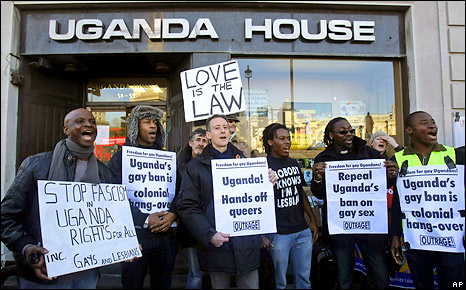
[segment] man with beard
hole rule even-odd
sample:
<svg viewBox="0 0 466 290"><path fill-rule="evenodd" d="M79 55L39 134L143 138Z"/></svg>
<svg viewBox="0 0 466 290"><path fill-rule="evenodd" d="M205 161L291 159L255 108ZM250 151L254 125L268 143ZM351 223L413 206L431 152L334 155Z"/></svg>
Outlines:
<svg viewBox="0 0 466 290"><path fill-rule="evenodd" d="M99 277L99 269L97 268L64 275L57 278L48 277L43 255L48 253L47 249L41 247L41 231L46 231L47 229L40 228L37 180L65 181L99 183L111 183L110 173L106 166L94 156L94 141L97 135L96 121L91 112L82 108L70 112L65 116L63 130L67 138L58 142L55 147L54 151L41 153L29 157L24 160L13 183L3 199L1 206L1 239L14 254L18 269L18 277L19 287L23 289L59 289L63 288L74 289L96 288Z"/></svg>
<svg viewBox="0 0 466 290"><path fill-rule="evenodd" d="M456 150L451 147L439 144L437 140L438 129L432 116L424 111L417 111L408 115L405 121L405 128L411 139L408 147L401 151L396 153L394 157L402 172L413 166L446 165L451 169L458 164L464 163L464 147ZM454 288L455 284L463 288L465 287L465 271L464 248L462 253L451 253L447 252L412 249L407 248L405 253L412 276L413 282L416 289L434 289L434 284L433 269L436 268L439 287L441 289L447 289ZM400 237L402 233L402 222L403 216L400 206L400 195L403 199L402 192L395 191L394 195L392 211L392 236L391 252L396 262L401 265L403 261L401 248ZM426 194L429 194L429 189L426 189Z"/></svg>
<svg viewBox="0 0 466 290"><path fill-rule="evenodd" d="M186 257L189 265L189 269L186 289L202 289L202 274L199 263L197 251L197 240L189 231L181 220L179 220L175 236L178 246L185 250ZM177 156L177 169L176 192L175 200L177 198L183 174L187 163L202 153L204 148L209 144L206 135L206 129L198 128L192 132L187 145Z"/></svg>
<svg viewBox="0 0 466 290"><path fill-rule="evenodd" d="M387 236L386 234L341 234L329 235L326 196L326 182L337 182L335 181L325 181L325 170L327 161L343 161L367 159L380 159L381 155L378 151L366 145L366 141L355 136L355 130L345 118L338 117L331 120L326 126L324 136L324 143L327 147L324 151L317 155L312 170L314 176L311 183L311 190L317 198L324 199L323 222L323 230L324 236L329 237L333 253L335 256L338 270L337 277L338 284L341 289L350 289L352 285L354 266L354 253L355 243L357 244L363 256L368 275L368 280L369 288L387 289L389 286L389 279L385 255ZM388 187L394 182L398 172L398 168L395 162L391 161L384 161L387 172L388 181L387 182Z"/></svg>
<svg viewBox="0 0 466 290"><path fill-rule="evenodd" d="M148 269L149 268L151 288L160 289L171 289L172 273L177 252L176 246L174 242L173 231L171 227L176 218L176 212L172 202L171 208L167 211L144 214L136 206L131 206L131 210L138 239L142 249L142 257L129 262L121 262L122 272L121 278L124 288L129 289L141 289ZM149 106L135 106L127 120L127 137L124 145L148 149L163 150L165 139L165 131L160 121L163 115L163 111L155 107ZM112 175L112 182L116 184L122 184L122 150L113 155L109 163L109 168Z"/></svg>

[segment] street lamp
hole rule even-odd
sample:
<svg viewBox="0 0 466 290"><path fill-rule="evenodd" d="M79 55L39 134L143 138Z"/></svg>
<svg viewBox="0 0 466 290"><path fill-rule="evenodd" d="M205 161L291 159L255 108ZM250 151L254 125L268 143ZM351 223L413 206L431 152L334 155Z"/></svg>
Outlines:
<svg viewBox="0 0 466 290"><path fill-rule="evenodd" d="M251 119L250 94L250 79L252 76L252 71L249 67L249 65L247 65L247 69L243 72L245 72L245 78L247 78L248 86L248 120L249 134L251 134L251 126L250 128ZM249 143L251 139L252 138L250 138Z"/></svg>

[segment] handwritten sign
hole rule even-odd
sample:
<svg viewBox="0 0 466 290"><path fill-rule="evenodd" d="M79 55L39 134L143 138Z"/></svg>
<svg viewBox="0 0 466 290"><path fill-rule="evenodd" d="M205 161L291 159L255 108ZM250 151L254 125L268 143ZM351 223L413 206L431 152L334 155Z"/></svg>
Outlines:
<svg viewBox="0 0 466 290"><path fill-rule="evenodd" d="M464 252L463 239L465 232L465 219L461 216L460 211L465 209L464 188L464 165L459 165L454 169L449 169L444 165L440 165L434 166L429 166L409 167L406 176L399 176L397 182L397 186L400 198L400 203L401 209L406 218L403 222L404 240L409 243L411 249L418 249L445 252Z"/></svg>
<svg viewBox="0 0 466 290"><path fill-rule="evenodd" d="M202 67L181 72L180 74L184 104L185 116L186 122L206 119L215 114L229 114L244 111L246 110L244 97L240 75L239 68L237 61L228 61L230 62L219 63L214 65Z"/></svg>
<svg viewBox="0 0 466 290"><path fill-rule="evenodd" d="M176 178L176 153L167 151L140 148L128 146L122 146L122 183L127 186L128 196L131 204L137 207L144 213L153 213L168 210L175 194Z"/></svg>
<svg viewBox="0 0 466 290"><path fill-rule="evenodd" d="M344 161L339 161L327 162L326 173L326 184L328 211L328 225L330 234L352 234L369 233L374 234L378 233L383 234L388 232L387 201L386 170L384 166L383 159L366 159L368 160Z"/></svg>
<svg viewBox="0 0 466 290"><path fill-rule="evenodd" d="M233 159L220 159L212 160L212 169L216 230L223 233L227 233L231 236L242 236L276 232L276 225L273 184L269 181L267 160L264 156L257 158Z"/></svg>
<svg viewBox="0 0 466 290"><path fill-rule="evenodd" d="M43 245L50 252L44 256L49 278L120 262L128 259L141 256L129 204L125 186L110 184L95 184L75 182L38 180L38 193L40 217Z"/></svg>

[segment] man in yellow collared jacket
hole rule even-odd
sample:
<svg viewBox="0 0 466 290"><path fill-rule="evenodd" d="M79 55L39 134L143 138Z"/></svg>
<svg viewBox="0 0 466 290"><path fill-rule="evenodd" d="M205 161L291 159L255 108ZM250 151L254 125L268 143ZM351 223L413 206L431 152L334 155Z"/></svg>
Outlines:
<svg viewBox="0 0 466 290"><path fill-rule="evenodd" d="M437 143L437 135L438 129L431 115L422 111L417 111L406 117L405 124L405 128L410 137L411 141L408 147L401 151L397 152L393 158L397 162L402 174L407 167L433 165L440 165L455 166L457 157L456 153L454 148ZM440 289L446 289L453 288L455 285L465 287L465 266L464 253L452 253L422 250L406 249L406 255L413 280L414 285L416 289L434 289L434 285L433 268L436 268L438 281ZM402 231L402 221L403 215L400 208L399 194L395 190L392 211L392 227L391 233L392 237L391 250L392 255L396 262L401 265L403 260L402 256L400 238Z"/></svg>

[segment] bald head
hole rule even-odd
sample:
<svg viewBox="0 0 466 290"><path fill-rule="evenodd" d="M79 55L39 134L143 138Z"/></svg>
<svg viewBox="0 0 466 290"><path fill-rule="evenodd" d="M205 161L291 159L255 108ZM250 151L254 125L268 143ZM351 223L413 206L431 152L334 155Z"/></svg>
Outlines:
<svg viewBox="0 0 466 290"><path fill-rule="evenodd" d="M79 146L87 148L93 145L93 143L97 135L96 121L94 117L91 112L83 108L79 108L72 111L67 114L64 119L64 125L63 130L66 136Z"/></svg>

